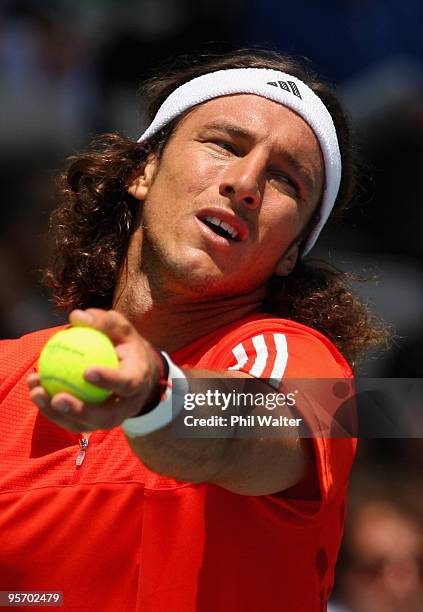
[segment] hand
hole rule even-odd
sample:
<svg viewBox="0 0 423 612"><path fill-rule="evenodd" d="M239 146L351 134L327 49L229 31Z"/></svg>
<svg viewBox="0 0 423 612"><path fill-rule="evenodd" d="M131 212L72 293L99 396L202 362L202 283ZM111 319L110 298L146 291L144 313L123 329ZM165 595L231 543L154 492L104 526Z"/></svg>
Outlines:
<svg viewBox="0 0 423 612"><path fill-rule="evenodd" d="M84 311L75 309L70 315L69 321L73 324L93 327L107 334L113 343L119 358L119 366L117 370L101 367L90 367L85 370L84 378L95 385L112 391L112 395L103 404L88 404L66 392L61 392L51 398L41 385L38 373L31 374L27 379L31 399L37 406L45 417L62 427L76 433L93 431L99 429L110 429L121 424L124 420L138 414L142 408L155 394L160 376L160 357L150 344L140 335L129 321L119 312L112 310L107 311L91 308Z"/></svg>

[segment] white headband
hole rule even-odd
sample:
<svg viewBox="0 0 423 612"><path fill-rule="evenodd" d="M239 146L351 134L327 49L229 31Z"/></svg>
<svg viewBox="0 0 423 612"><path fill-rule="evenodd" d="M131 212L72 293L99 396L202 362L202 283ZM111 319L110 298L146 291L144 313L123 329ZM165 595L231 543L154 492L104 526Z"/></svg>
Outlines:
<svg viewBox="0 0 423 612"><path fill-rule="evenodd" d="M303 255L307 254L315 243L332 210L338 193L342 171L341 160L336 131L331 115L321 100L307 85L297 78L283 72L270 69L254 68L243 68L222 70L205 74L185 83L172 92L160 107L153 121L137 142L146 141L168 123L193 106L218 97L242 93L254 94L277 102L291 109L303 118L312 129L320 144L325 166L325 184L320 211L320 217L311 232L304 246Z"/></svg>

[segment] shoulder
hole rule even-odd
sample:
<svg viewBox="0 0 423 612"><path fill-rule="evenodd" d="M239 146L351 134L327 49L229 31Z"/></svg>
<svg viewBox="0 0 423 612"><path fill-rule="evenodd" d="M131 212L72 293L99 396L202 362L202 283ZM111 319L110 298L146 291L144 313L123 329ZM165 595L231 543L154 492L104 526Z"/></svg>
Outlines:
<svg viewBox="0 0 423 612"><path fill-rule="evenodd" d="M19 377L20 373L27 371L31 364L35 362L43 346L52 335L67 326L57 326L32 332L16 339L0 340L0 384L10 377Z"/></svg>
<svg viewBox="0 0 423 612"><path fill-rule="evenodd" d="M67 325L58 326L34 331L17 338L0 340L1 354L2 358L8 352L19 350L23 351L40 350L44 343L55 333L67 327Z"/></svg>
<svg viewBox="0 0 423 612"><path fill-rule="evenodd" d="M315 329L293 321L264 314L243 319L202 338L183 350L177 357L192 358L190 366L243 371L259 378L271 378L275 375L287 377L311 376L316 377L352 377L351 369L341 353L329 339Z"/></svg>

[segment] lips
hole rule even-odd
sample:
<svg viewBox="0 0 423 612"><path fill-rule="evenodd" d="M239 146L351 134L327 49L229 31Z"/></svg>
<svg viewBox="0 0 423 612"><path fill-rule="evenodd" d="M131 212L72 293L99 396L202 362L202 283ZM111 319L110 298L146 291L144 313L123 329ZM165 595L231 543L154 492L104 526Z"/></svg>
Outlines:
<svg viewBox="0 0 423 612"><path fill-rule="evenodd" d="M248 229L245 223L231 211L230 211L216 207L201 211L197 214L197 218L218 236L232 242L239 242L245 240L248 235Z"/></svg>
<svg viewBox="0 0 423 612"><path fill-rule="evenodd" d="M203 223L207 224L207 226L219 235L225 238L232 240L236 240L238 236L238 231L233 227L229 224L225 222L220 220L216 217L207 216L201 219Z"/></svg>

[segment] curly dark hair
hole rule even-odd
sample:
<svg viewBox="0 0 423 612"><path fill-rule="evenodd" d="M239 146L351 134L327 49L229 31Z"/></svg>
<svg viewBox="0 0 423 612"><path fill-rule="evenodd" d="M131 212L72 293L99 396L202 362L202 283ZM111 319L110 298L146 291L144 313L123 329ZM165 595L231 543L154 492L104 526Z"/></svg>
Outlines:
<svg viewBox="0 0 423 612"><path fill-rule="evenodd" d="M53 299L58 307L65 310L90 307L111 308L115 286L120 268L123 264L134 225L138 203L125 189L130 180L139 173L151 152L160 157L168 139L182 118L178 117L159 132L147 143L140 144L118 134L107 134L96 138L84 153L71 157L66 171L60 175L58 182L58 206L51 216L50 228L53 240L49 261L43 274L43 283L53 291ZM267 296L263 306L264 311L308 325L320 331L333 341L353 367L361 354L371 347L386 343L387 333L383 326L351 292L345 274L330 267L308 260L300 260L290 277L280 278L272 277L269 282ZM147 103L148 116L152 120L162 103L172 91L182 84L202 74L222 69L250 67L277 69L297 77L307 84L321 99L332 116L337 132L343 168L340 187L332 215L337 219L350 201L355 185L355 165L353 161L350 133L346 117L334 91L319 79L309 67L290 57L271 51L242 49L228 54L183 57L161 69L159 74L145 83L142 90ZM304 239L315 221L314 217L306 228Z"/></svg>

